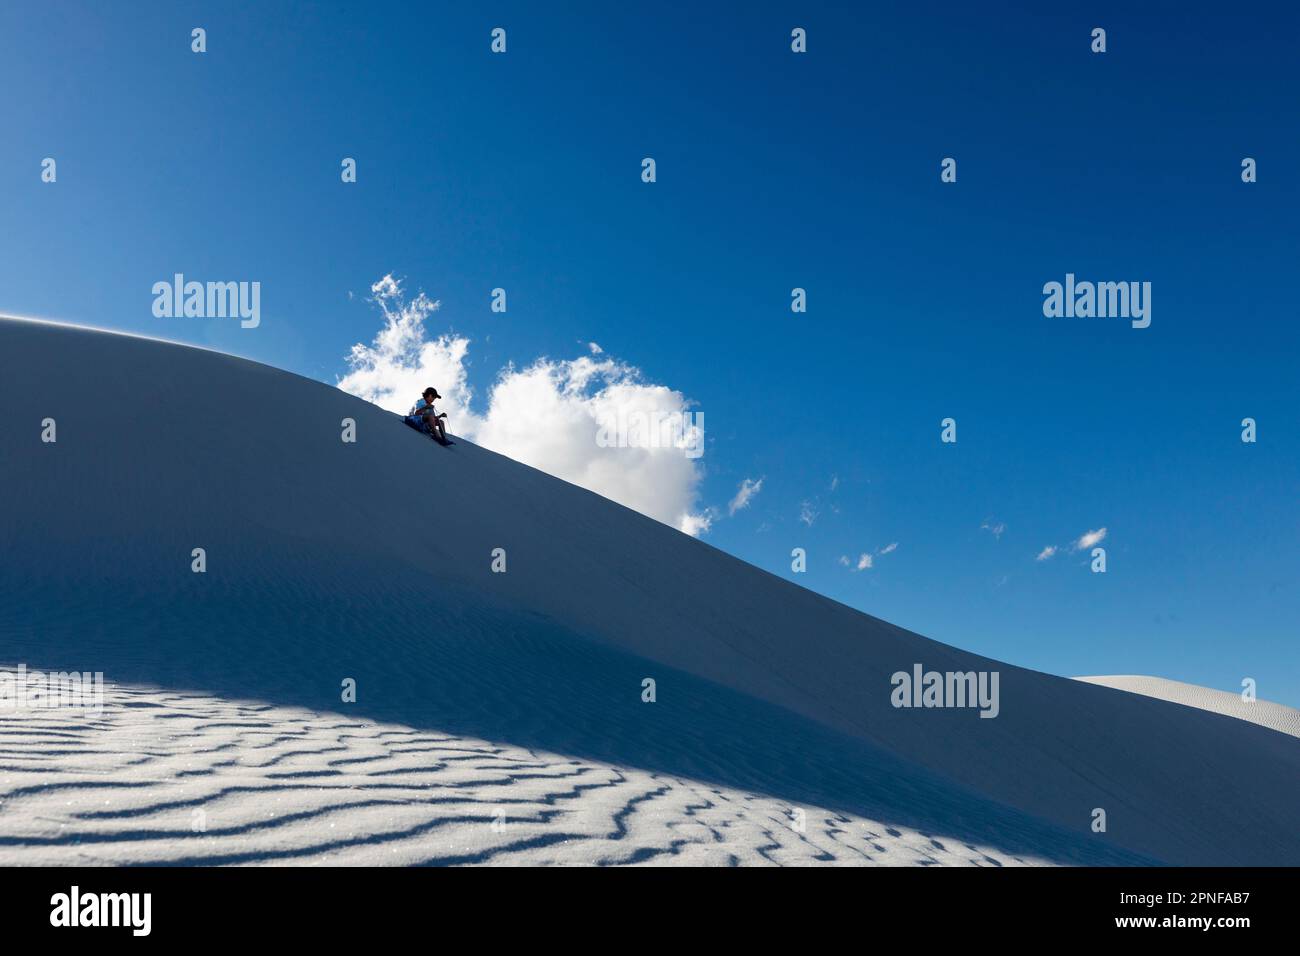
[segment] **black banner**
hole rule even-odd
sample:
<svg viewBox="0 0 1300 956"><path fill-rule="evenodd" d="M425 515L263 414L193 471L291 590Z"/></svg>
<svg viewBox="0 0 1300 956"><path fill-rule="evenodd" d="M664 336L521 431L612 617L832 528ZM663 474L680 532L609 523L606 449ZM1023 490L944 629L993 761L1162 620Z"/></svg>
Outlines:
<svg viewBox="0 0 1300 956"><path fill-rule="evenodd" d="M6 942L75 935L82 941L235 943L284 939L293 943L402 940L421 926L461 938L477 929L500 941L503 934L528 934L538 943L557 931L563 936L649 931L703 924L713 932L740 938L766 933L774 924L815 922L855 932L918 932L924 940L1050 937L1059 940L1101 936L1157 941L1196 935L1226 944L1294 926L1295 871L1284 869L896 869L721 872L713 869L567 870L539 873L526 868L490 869L39 869L0 870Z"/></svg>

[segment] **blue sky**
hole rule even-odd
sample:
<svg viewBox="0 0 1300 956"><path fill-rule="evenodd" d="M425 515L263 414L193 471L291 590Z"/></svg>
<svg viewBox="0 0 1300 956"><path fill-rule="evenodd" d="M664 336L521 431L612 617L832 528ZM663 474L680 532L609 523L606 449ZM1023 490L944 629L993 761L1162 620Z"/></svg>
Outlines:
<svg viewBox="0 0 1300 956"><path fill-rule="evenodd" d="M1253 676L1262 697L1300 706L1300 476L1296 304L1297 12L1281 5L1093 4L980 6L779 4L622 6L305 4L56 4L0 7L0 312L65 319L209 345L333 383L346 372L348 348L379 330L368 288L389 272L441 302L428 327L470 339L469 383L483 397L503 365L576 358L590 341L691 400L706 420L698 506L718 511L705 541L806 586L936 639L1057 674L1147 673L1232 690ZM155 319L150 288L173 275L262 282L262 324L254 331L220 319ZM1152 323L1043 317L1041 286L1070 272L1084 279L1152 282ZM1095 575L1069 542L1104 527L1109 571ZM744 478L764 480L748 507L728 516L727 504ZM489 312L489 289L508 289L508 314ZM489 30L507 28L508 53L489 53ZM790 548L807 548L808 573L791 575ZM789 52L793 26L808 29L808 54ZM808 289L808 313L790 313L790 289ZM958 443L939 443L940 419L957 419ZM343 156L358 159L358 183L339 182ZM940 159L958 160L958 182L940 183ZM40 182L40 160L57 158L58 183ZM190 52L192 27L208 30L208 53ZM1258 159L1259 182L1241 183L1240 161ZM1257 444L1239 441L1245 416L1259 421ZM1089 52L1094 26L1107 28L1107 53ZM642 157L656 158L658 182L640 182ZM870 570L847 569L863 552L875 555Z"/></svg>

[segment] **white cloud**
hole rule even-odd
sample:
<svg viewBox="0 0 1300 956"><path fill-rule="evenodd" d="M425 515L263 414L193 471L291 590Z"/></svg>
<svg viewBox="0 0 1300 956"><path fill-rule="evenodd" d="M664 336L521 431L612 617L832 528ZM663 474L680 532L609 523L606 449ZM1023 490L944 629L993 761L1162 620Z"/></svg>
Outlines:
<svg viewBox="0 0 1300 956"><path fill-rule="evenodd" d="M477 413L465 371L470 339L450 334L427 340L424 322L440 306L422 293L407 301L398 280L389 275L372 285L372 299L383 315L384 325L370 345L354 345L348 358L349 372L338 381L338 387L396 413L405 413L427 385L435 386L444 397L438 408L448 414L448 430L481 445L600 494L695 536L707 532L714 515L697 507L701 469L680 447L602 447L596 442L601 423L641 415L687 415L689 403L682 394L665 386L647 383L638 369L610 358L589 345L590 355L567 361L541 358L525 369L503 368L489 392L486 412Z"/></svg>
<svg viewBox="0 0 1300 956"><path fill-rule="evenodd" d="M992 518L985 520L981 525L981 529L989 531L995 538L999 538L1005 530L1005 523L998 521L995 522Z"/></svg>
<svg viewBox="0 0 1300 956"><path fill-rule="evenodd" d="M874 567L874 558L870 553L862 552L855 562L846 555L839 557L839 563L844 566L849 567L856 572L870 569ZM876 550L876 556L883 556L891 553L899 547L896 541Z"/></svg>
<svg viewBox="0 0 1300 956"><path fill-rule="evenodd" d="M819 512L815 509L810 501L802 501L800 507L800 511L799 520L809 526L813 524L818 516Z"/></svg>
<svg viewBox="0 0 1300 956"><path fill-rule="evenodd" d="M1057 553L1058 549L1055 545L1045 547L1037 556L1036 561L1044 561L1049 559Z"/></svg>
<svg viewBox="0 0 1300 956"><path fill-rule="evenodd" d="M832 477L829 488L830 491L833 492L838 488L839 482L839 478L837 474L833 474Z"/></svg>
<svg viewBox="0 0 1300 956"><path fill-rule="evenodd" d="M440 406L457 424L456 432L477 428L477 420L470 411L471 393L467 384L464 363L469 343L466 338L445 334L431 341L425 338L424 321L439 308L439 303L420 293L408 302L401 293L400 284L389 274L371 286L372 300L384 316L384 325L370 345L354 345L348 358L349 373L337 383L340 388L391 411L405 413L416 401L425 387L433 385L445 396Z"/></svg>
<svg viewBox="0 0 1300 956"><path fill-rule="evenodd" d="M596 355L603 354L604 351L600 345L594 342L588 342L587 345L591 354Z"/></svg>
<svg viewBox="0 0 1300 956"><path fill-rule="evenodd" d="M1092 547L1104 539L1107 534L1107 529L1103 527L1099 529L1088 531L1077 539L1073 546L1076 551L1088 549Z"/></svg>
<svg viewBox="0 0 1300 956"><path fill-rule="evenodd" d="M756 480L745 478L729 505L729 514L733 515L738 511L747 507L754 496L758 494L761 490L764 478L760 478Z"/></svg>
<svg viewBox="0 0 1300 956"><path fill-rule="evenodd" d="M698 537L710 530L714 513L707 510L699 514L687 514L682 517L677 528L688 535Z"/></svg>

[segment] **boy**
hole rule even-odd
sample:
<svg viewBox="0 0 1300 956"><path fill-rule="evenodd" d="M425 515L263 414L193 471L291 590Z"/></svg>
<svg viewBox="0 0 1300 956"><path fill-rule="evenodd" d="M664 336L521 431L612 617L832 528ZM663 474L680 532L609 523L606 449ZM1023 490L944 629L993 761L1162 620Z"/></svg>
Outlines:
<svg viewBox="0 0 1300 956"><path fill-rule="evenodd" d="M433 387L429 387L424 390L421 398L411 409L407 417L408 422L432 435L443 444L447 443L444 421L446 414L436 412L433 402L442 398Z"/></svg>

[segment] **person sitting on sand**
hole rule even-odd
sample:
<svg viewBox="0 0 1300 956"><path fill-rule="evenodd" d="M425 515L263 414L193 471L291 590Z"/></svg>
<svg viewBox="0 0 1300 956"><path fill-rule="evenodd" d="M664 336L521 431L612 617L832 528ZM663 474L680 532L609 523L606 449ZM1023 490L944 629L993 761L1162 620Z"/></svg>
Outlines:
<svg viewBox="0 0 1300 956"><path fill-rule="evenodd" d="M429 387L424 390L421 397L411 409L407 417L418 427L437 438L442 442L446 442L445 426L443 421L446 417L446 413L438 413L434 407L433 402L442 398L434 387Z"/></svg>

